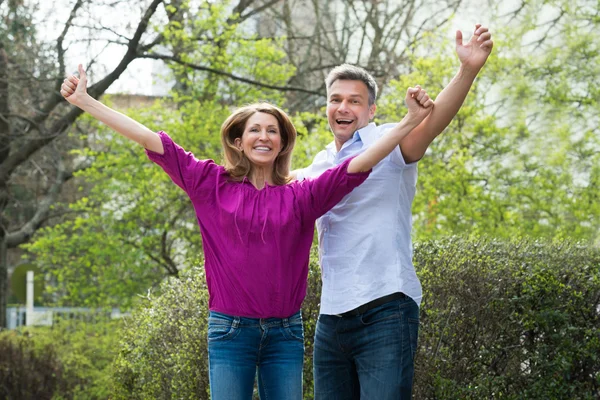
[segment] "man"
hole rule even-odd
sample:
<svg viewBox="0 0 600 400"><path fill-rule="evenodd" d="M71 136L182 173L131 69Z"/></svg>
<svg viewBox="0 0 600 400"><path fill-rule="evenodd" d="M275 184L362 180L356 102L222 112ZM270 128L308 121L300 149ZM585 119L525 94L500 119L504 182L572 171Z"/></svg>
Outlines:
<svg viewBox="0 0 600 400"><path fill-rule="evenodd" d="M493 44L488 29L477 24L472 38L463 45L461 31L456 32L456 50L461 63L458 73L436 99L430 115L401 140L399 148L375 167L369 178L317 222L323 283L320 314L316 329L314 347L315 400L352 399L410 399L411 395L422 291L412 263L411 226L411 206L415 192L417 173L416 162L422 158L431 142L446 128L461 106L474 80L490 54ZM331 70L326 80L328 103L326 113L335 140L318 154L310 166L296 172L297 179L318 176L327 169L363 151L395 125L369 123L376 111L375 99L377 92L376 80L363 69L345 64Z"/></svg>

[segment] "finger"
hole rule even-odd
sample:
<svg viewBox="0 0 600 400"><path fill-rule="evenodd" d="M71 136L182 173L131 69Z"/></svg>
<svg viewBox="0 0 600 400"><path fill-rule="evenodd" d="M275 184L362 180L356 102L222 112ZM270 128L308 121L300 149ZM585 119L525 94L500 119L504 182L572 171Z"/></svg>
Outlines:
<svg viewBox="0 0 600 400"><path fill-rule="evenodd" d="M430 99L424 104L423 105L424 108L429 108L433 106L434 104L433 100Z"/></svg>
<svg viewBox="0 0 600 400"><path fill-rule="evenodd" d="M80 79L73 75L72 75L67 78L70 82L71 82L76 86L78 84L79 80Z"/></svg>
<svg viewBox="0 0 600 400"><path fill-rule="evenodd" d="M421 102L426 95L427 95L426 92L427 91L421 90L417 95L416 97L419 102Z"/></svg>
<svg viewBox="0 0 600 400"><path fill-rule="evenodd" d="M82 80L87 86L87 75L84 69L83 68L82 64L79 64L78 67L79 74L80 76L80 80Z"/></svg>
<svg viewBox="0 0 600 400"><path fill-rule="evenodd" d="M455 40L456 42L456 46L462 46L463 44L463 39L462 32L459 30L456 31L456 36Z"/></svg>
<svg viewBox="0 0 600 400"><path fill-rule="evenodd" d="M72 94L74 91L74 90L68 87L63 84L61 87L61 92L64 92L68 94Z"/></svg>
<svg viewBox="0 0 600 400"><path fill-rule="evenodd" d="M477 23L475 26L474 34L477 34L477 30L482 26L481 24Z"/></svg>
<svg viewBox="0 0 600 400"><path fill-rule="evenodd" d="M427 95L425 95L420 101L420 103L423 107L430 99L431 98Z"/></svg>
<svg viewBox="0 0 600 400"><path fill-rule="evenodd" d="M77 85L71 81L67 79L65 79L62 86L70 88L74 90L76 89Z"/></svg>
<svg viewBox="0 0 600 400"><path fill-rule="evenodd" d="M478 38L477 41L483 42L484 41L491 39L491 33L487 32L483 32Z"/></svg>
<svg viewBox="0 0 600 400"><path fill-rule="evenodd" d="M488 31L488 29L487 27L479 26L480 27L476 28L475 33L477 35L481 35L483 33Z"/></svg>
<svg viewBox="0 0 600 400"><path fill-rule="evenodd" d="M483 49L491 50L493 47L493 42L492 40L488 40L483 43L482 43L480 47Z"/></svg>
<svg viewBox="0 0 600 400"><path fill-rule="evenodd" d="M418 87L412 88L414 87L409 87L407 91L407 94L411 96L409 97L414 97L414 96L420 89Z"/></svg>

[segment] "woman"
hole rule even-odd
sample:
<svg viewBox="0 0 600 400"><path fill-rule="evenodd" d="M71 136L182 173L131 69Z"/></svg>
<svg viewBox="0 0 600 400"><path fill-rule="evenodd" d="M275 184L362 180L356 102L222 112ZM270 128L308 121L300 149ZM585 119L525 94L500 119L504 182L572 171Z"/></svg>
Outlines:
<svg viewBox="0 0 600 400"><path fill-rule="evenodd" d="M309 253L313 238L314 222L368 177L371 168L392 151L403 137L426 117L434 104L421 88L411 88L407 93L409 113L402 122L362 154L344 162L313 180L292 181L289 171L291 154L295 142L296 132L288 116L279 108L263 103L243 107L235 111L224 123L221 130L226 166L217 165L211 160L199 160L179 146L164 132L155 133L137 122L103 105L89 96L86 91L87 80L85 70L79 65L80 80L74 76L65 79L60 92L70 103L79 107L124 136L144 146L149 158L163 168L175 183L187 193L193 203L203 240L210 311L208 329L209 373L212 399L251 399L256 372L261 399L302 399L303 332L300 308L306 293Z"/></svg>

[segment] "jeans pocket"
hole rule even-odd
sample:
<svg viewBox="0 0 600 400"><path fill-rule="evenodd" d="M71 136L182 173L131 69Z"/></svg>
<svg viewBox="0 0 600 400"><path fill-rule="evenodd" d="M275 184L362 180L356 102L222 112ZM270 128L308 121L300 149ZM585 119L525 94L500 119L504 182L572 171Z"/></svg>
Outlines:
<svg viewBox="0 0 600 400"><path fill-rule="evenodd" d="M400 319L401 315L398 309L397 305L391 304L387 304L382 306L372 309L361 315L361 323L365 326L373 325L374 324L391 319Z"/></svg>
<svg viewBox="0 0 600 400"><path fill-rule="evenodd" d="M211 316L208 323L208 342L217 341L230 339L236 336L239 331L240 327L234 327L233 321L226 318L219 317L215 318Z"/></svg>
<svg viewBox="0 0 600 400"><path fill-rule="evenodd" d="M412 357L413 361L414 361L416 355L418 343L418 339L419 325L420 323L418 319L410 318L408 318L408 324L410 340L410 344Z"/></svg>
<svg viewBox="0 0 600 400"><path fill-rule="evenodd" d="M297 322L299 323L292 323L287 326L283 327L283 330L284 334L288 340L294 340L299 341L303 343L304 339L304 331L303 327L302 322Z"/></svg>

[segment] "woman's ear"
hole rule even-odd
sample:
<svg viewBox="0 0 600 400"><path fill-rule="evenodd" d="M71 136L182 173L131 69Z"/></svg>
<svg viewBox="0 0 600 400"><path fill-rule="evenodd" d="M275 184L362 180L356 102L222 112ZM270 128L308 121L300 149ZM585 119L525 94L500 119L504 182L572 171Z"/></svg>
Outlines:
<svg viewBox="0 0 600 400"><path fill-rule="evenodd" d="M234 141L234 145L242 152L243 152L243 148L241 144L241 138L236 138Z"/></svg>

